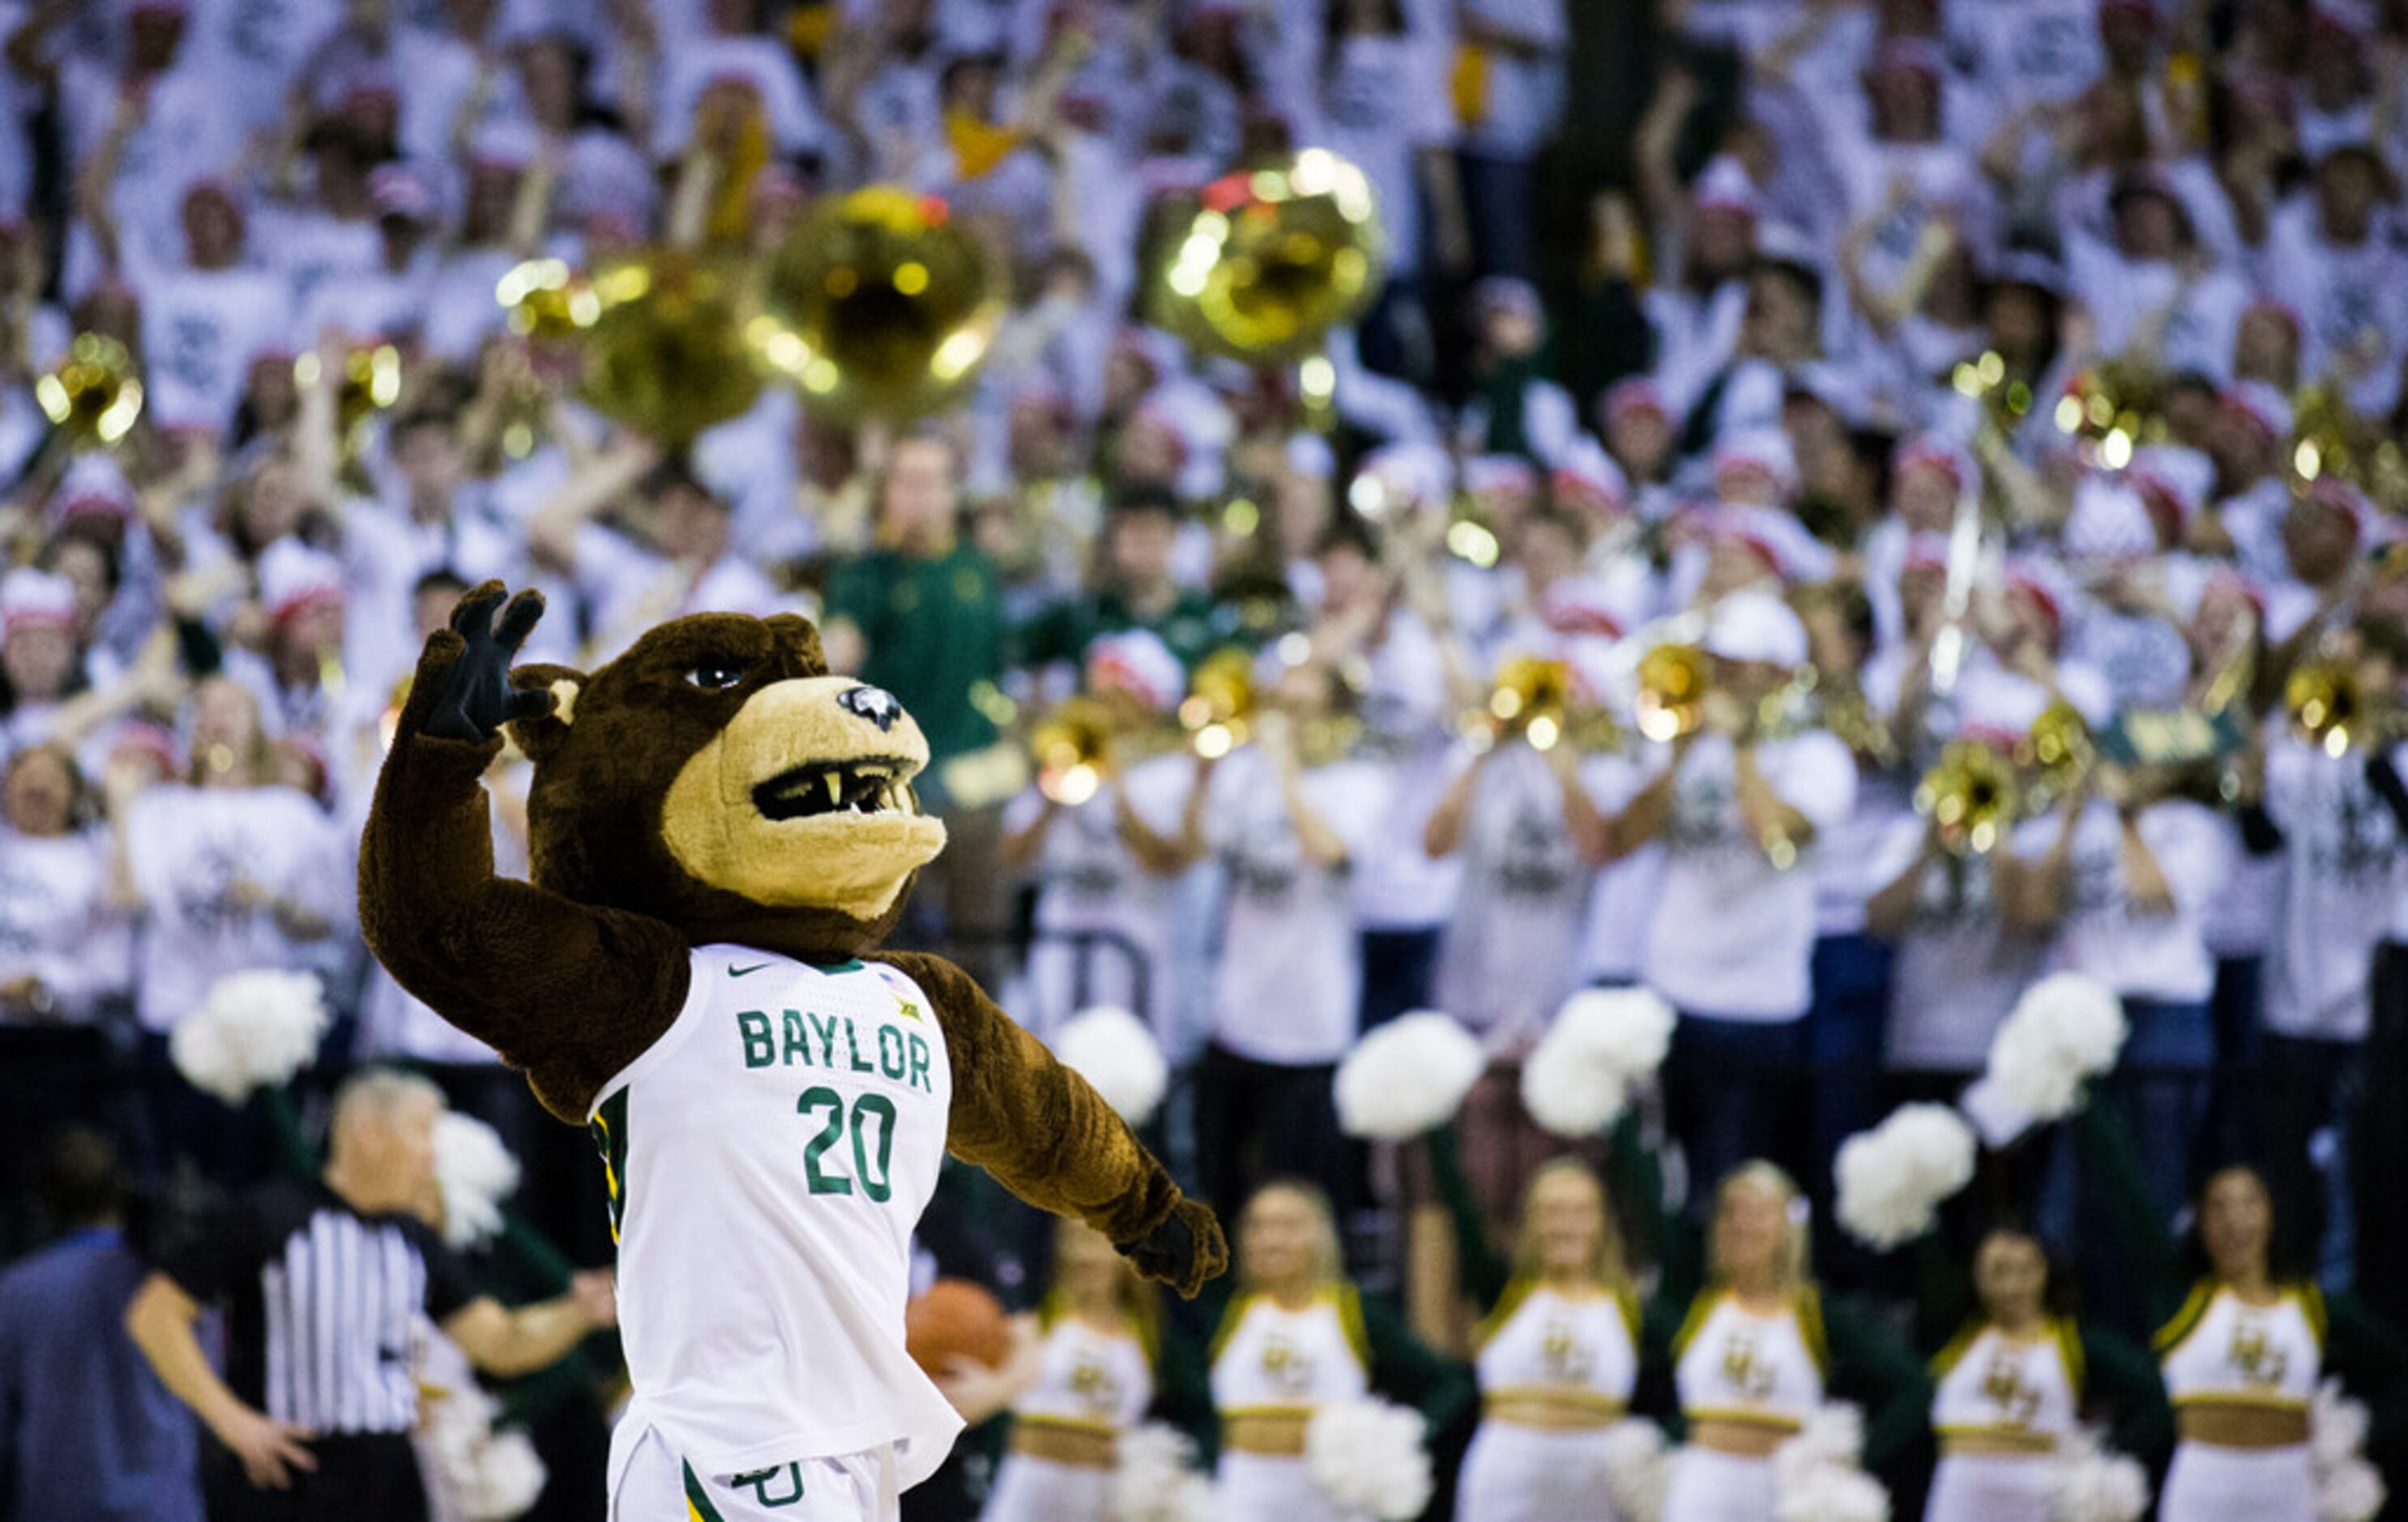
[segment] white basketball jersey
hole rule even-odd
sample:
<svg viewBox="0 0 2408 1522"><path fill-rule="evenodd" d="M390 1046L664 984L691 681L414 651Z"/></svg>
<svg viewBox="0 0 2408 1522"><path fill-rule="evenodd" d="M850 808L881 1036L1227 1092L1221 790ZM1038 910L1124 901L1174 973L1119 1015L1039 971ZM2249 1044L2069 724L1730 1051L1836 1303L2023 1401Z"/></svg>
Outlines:
<svg viewBox="0 0 2408 1522"><path fill-rule="evenodd" d="M940 1464L962 1421L904 1348L910 1234L933 1189L945 1151L953 1076L932 1002L911 979L885 965L813 966L746 947L710 944L692 952L690 992L673 1026L601 1091L589 1119L605 1162L618 1253L619 1314L633 1391L627 1420L651 1424L698 1473L722 1473L898 1443L899 1480L907 1486Z"/></svg>
<svg viewBox="0 0 2408 1522"><path fill-rule="evenodd" d="M1368 1352L1350 1290L1325 1291L1301 1309L1288 1310L1264 1296L1249 1296L1232 1307L1212 1359L1211 1384L1214 1407L1223 1416L1250 1412L1309 1409L1325 1403L1359 1399L1369 1391Z"/></svg>
<svg viewBox="0 0 2408 1522"><path fill-rule="evenodd" d="M1769 1315L1744 1310L1735 1294L1709 1291L1696 1305L1678 1348L1675 1376L1681 1408L1690 1422L1712 1419L1751 1423L1796 1431L1824 1402L1822 1362L1799 1313L1813 1302L1804 1295Z"/></svg>
<svg viewBox="0 0 2408 1522"><path fill-rule="evenodd" d="M2074 1432L2078 1414L2081 1357L2078 1333L2070 1322L2049 1321L2035 1337L2013 1338L1989 1326L1958 1338L1934 1362L1933 1428L1941 1437L1984 1436L2065 1439Z"/></svg>
<svg viewBox="0 0 2408 1522"><path fill-rule="evenodd" d="M1132 1330L1104 1331L1065 1312L1050 1323L1040 1343L1038 1378L1012 1404L1016 1419L1115 1434L1130 1429L1141 1418L1153 1397L1153 1371L1145 1348Z"/></svg>
<svg viewBox="0 0 2408 1522"><path fill-rule="evenodd" d="M2206 1403L2305 1409L2312 1401L2320 1379L2323 1315L2321 1299L2311 1290L2286 1286L2274 1305L2251 1305L2220 1285L2201 1284L2174 1322L2158 1334L2165 1387L2175 1407Z"/></svg>
<svg viewBox="0 0 2408 1522"><path fill-rule="evenodd" d="M1524 1391L1595 1396L1618 1407L1627 1404L1638 1375L1637 1308L1627 1297L1601 1290L1575 1297L1547 1286L1534 1286L1501 1308L1504 1314L1481 1343L1476 1362L1479 1384L1484 1397Z"/></svg>

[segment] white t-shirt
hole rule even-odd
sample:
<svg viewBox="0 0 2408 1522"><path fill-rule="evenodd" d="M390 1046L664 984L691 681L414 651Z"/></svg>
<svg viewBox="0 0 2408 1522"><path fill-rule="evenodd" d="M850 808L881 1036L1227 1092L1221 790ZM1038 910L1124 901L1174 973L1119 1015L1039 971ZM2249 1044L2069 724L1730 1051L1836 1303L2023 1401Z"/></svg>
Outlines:
<svg viewBox="0 0 2408 1522"><path fill-rule="evenodd" d="M1771 1022L1801 1017L1811 1002L1809 967L1817 923L1814 841L1804 842L1787 869L1776 868L1741 819L1736 793L1733 747L1724 736L1707 735L1696 740L1681 767L1664 844L1664 862L1642 965L1643 980L1684 1012L1722 1018ZM1812 730L1756 747L1758 769L1778 797L1803 815L1818 838L1838 826L1852 810L1856 787L1856 763L1844 745L1826 732ZM1659 770L1670 758L1667 748L1651 759L1651 770Z"/></svg>
<svg viewBox="0 0 2408 1522"><path fill-rule="evenodd" d="M1360 997L1361 966L1349 868L1320 868L1305 859L1288 815L1274 766L1257 747L1237 750L1214 769L1207 809L1208 839L1228 872L1225 938L1215 980L1212 1026L1215 1041L1231 1052L1259 1061L1296 1065L1337 1062L1354 1041ZM1385 811L1387 785L1378 768L1356 760L1308 769L1299 783L1306 803L1345 846L1350 863L1360 855Z"/></svg>
<svg viewBox="0 0 2408 1522"><path fill-rule="evenodd" d="M2349 1041L2363 1040L2371 1018L2369 981L2372 953L2395 918L2394 894L2401 869L2401 839L2390 808L2366 784L2362 754L2335 757L2286 732L2276 732L2267 739L2264 806L2284 835L2282 887L2263 973L2263 1017L2268 1029L2286 1035Z"/></svg>
<svg viewBox="0 0 2408 1522"><path fill-rule="evenodd" d="M2168 800L2149 806L2139 815L2138 831L2172 894L2172 913L2143 913L2134 905L2124 866L2122 826L2114 805L2093 798L2076 825L2071 857L2072 899L2049 954L2051 969L2083 972L2101 980L2121 996L2177 1002L2206 1000L2212 991L2214 968L2201 931L2203 912L2228 870L2228 838L2212 811L2188 801ZM2044 854L2061 831L2062 815L2054 814L2026 822L2013 837L2018 856L2028 861Z"/></svg>
<svg viewBox="0 0 2408 1522"><path fill-rule="evenodd" d="M1576 984L1579 933L1596 872L1581 856L1569 834L1564 789L1546 756L1519 741L1509 741L1481 762L1457 852L1465 861L1463 891L1445 929L1437 971L1437 1006L1476 1031L1526 1031L1535 1037ZM1451 770L1456 776L1475 763L1468 751L1459 751Z"/></svg>
<svg viewBox="0 0 2408 1522"><path fill-rule="evenodd" d="M1385 237L1391 271L1408 275L1418 268L1422 233L1416 163L1421 149L1449 146L1456 131L1448 77L1452 58L1442 38L1409 33L1387 36L1356 36L1344 38L1321 78L1310 122L1297 134L1299 147L1326 147L1359 166L1369 182Z"/></svg>
<svg viewBox="0 0 2408 1522"><path fill-rule="evenodd" d="M1447 783L1450 754L1443 661L1438 643L1419 616L1401 609L1390 613L1383 639L1368 654L1367 688L1359 699L1366 755L1382 765L1390 779L1389 808L1353 869L1358 923L1368 929L1419 930L1442 924L1456 902L1464 869L1459 856L1432 859L1422 847L1426 825Z"/></svg>
<svg viewBox="0 0 2408 1522"><path fill-rule="evenodd" d="M733 553L699 568L665 560L624 536L599 524L588 524L577 531L575 584L589 611L588 623L597 661L614 657L651 626L670 618L704 611L738 612L762 617L796 610L795 600L780 593L752 562Z"/></svg>
<svg viewBox="0 0 2408 1522"><path fill-rule="evenodd" d="M146 908L136 966L136 1010L145 1029L163 1033L201 1004L216 980L234 972L265 968L294 969L307 958L266 910L241 907L236 900L236 885L246 882L339 924L348 910L352 869L349 844L328 816L304 794L286 788L210 789L162 784L144 793L135 802L125 826L131 876Z"/></svg>
<svg viewBox="0 0 2408 1522"><path fill-rule="evenodd" d="M196 426L222 433L229 425L247 387L251 365L260 352L287 341L291 309L287 282L271 272L249 268L206 271L162 266L137 273L145 362L145 408L165 427Z"/></svg>
<svg viewBox="0 0 2408 1522"><path fill-rule="evenodd" d="M1564 0L1461 0L1464 15L1492 22L1541 49L1535 57L1504 50L1489 50L1485 60L1486 82L1480 119L1464 124L1462 146L1471 151L1511 160L1533 158L1553 136L1561 122L1566 105L1566 49L1568 33Z"/></svg>
<svg viewBox="0 0 2408 1522"><path fill-rule="evenodd" d="M1888 1059L1893 1067L1920 1070L1971 1071L1983 1067L1993 1036L2022 993L2042 971L2045 940L2007 933L1994 895L1993 858L1984 855L1944 860L1924 868L1912 917L1898 942L1890 992ZM1884 883L1895 880L1921 853L1927 825L1919 816L1895 820L1881 854Z"/></svg>
<svg viewBox="0 0 2408 1522"><path fill-rule="evenodd" d="M79 1022L91 1019L96 1000L128 986L132 949L126 922L108 903L106 840L87 833L36 839L0 826L0 986L30 976L50 992L58 1017Z"/></svg>
<svg viewBox="0 0 2408 1522"><path fill-rule="evenodd" d="M2095 0L1977 0L1947 9L1949 31L1985 68L1985 82L2004 113L2030 105L2063 103L2083 93L2103 70L2105 60L2099 37Z"/></svg>
<svg viewBox="0 0 2408 1522"><path fill-rule="evenodd" d="M1048 827L1032 871L1039 890L1035 923L1040 937L1028 955L1031 1004L1024 1022L1044 1039L1081 1009L1106 1003L1132 1009L1169 1045L1168 1016L1174 1003L1168 987L1171 921L1182 881L1146 871L1120 838L1117 799L1125 794L1145 827L1165 838L1176 838L1196 773L1194 761L1182 754L1163 754L1140 761L1102 784L1087 802L1062 810ZM1096 932L1127 938L1147 969L1146 998L1139 1000L1129 959L1111 941L1086 946L1044 936ZM1031 826L1047 804L1033 786L1015 797L1004 811L1004 829L1015 833ZM1078 976L1082 958L1087 971L1082 998Z"/></svg>

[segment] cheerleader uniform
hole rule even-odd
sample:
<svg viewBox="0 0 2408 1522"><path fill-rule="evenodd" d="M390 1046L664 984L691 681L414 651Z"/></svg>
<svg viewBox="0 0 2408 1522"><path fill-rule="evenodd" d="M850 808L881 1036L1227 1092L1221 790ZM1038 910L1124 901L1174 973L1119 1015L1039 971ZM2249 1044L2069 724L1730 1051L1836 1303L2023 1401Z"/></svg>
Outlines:
<svg viewBox="0 0 2408 1522"><path fill-rule="evenodd" d="M1321 1404L1364 1399L1369 1392L1370 1350L1358 1297L1350 1285L1321 1291L1303 1308L1289 1310L1262 1296L1247 1296L1231 1304L1211 1360L1211 1389L1223 1435L1217 1476L1221 1522L1354 1522L1354 1515L1336 1508L1311 1478L1303 1457L1305 1428Z"/></svg>
<svg viewBox="0 0 2408 1522"><path fill-rule="evenodd" d="M1824 1402L1827 1356L1818 1298L1812 1289L1800 1289L1771 1314L1750 1313L1728 1290L1711 1290L1699 1297L1674 1344L1675 1386L1684 1417L1693 1430L1702 1421L1723 1422L1794 1435ZM1663 1506L1661 1522L1770 1522L1777 1501L1772 1458L1729 1453L1691 1443L1679 1451Z"/></svg>
<svg viewBox="0 0 2408 1522"><path fill-rule="evenodd" d="M1544 1522L1575 1516L1612 1522L1615 1515L1603 1489L1606 1431L1626 1410L1639 1368L1640 1308L1631 1296L1599 1289L1574 1295L1525 1279L1515 1281L1480 1329L1476 1371L1483 1399L1483 1418L1469 1447L1459 1484L1456 1515L1464 1522Z"/></svg>
<svg viewBox="0 0 2408 1522"><path fill-rule="evenodd" d="M1117 1435L1137 1424L1154 1397L1153 1361L1147 1344L1136 1330L1105 1331L1051 1305L1039 1314L1044 1323L1037 1382L1013 1403L1010 1445L982 1515L983 1522L1105 1522L1110 1515Z"/></svg>
<svg viewBox="0 0 2408 1522"><path fill-rule="evenodd" d="M2030 1338L2012 1337L1992 1325L1969 1326L1933 1362L1932 1426L1942 1452L1926 1509L1924 1522L2049 1522L2057 1450L2076 1429L2085 1370L2084 1353L2078 1331L2071 1319L2051 1318Z"/></svg>
<svg viewBox="0 0 2408 1522"><path fill-rule="evenodd" d="M2177 1317L2157 1336L2168 1394L2177 1414L2199 1410L2264 1413L2277 1430L2296 1423L2297 1440L2271 1446L2234 1446L2185 1438L2177 1444L2161 1501L2164 1522L2315 1522L2319 1505L2306 1420L2322 1371L2326 1316L2321 1296L2312 1285L2287 1285L2271 1305L2250 1304L2221 1285L2202 1281Z"/></svg>

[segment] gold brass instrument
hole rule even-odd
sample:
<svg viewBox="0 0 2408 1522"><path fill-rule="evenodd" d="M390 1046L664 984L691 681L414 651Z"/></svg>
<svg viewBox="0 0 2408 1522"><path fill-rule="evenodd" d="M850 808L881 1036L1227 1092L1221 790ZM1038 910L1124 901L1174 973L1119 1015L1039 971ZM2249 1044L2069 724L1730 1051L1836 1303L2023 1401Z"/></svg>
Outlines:
<svg viewBox="0 0 2408 1522"><path fill-rule="evenodd" d="M1189 695L1179 706L1178 716L1197 754L1210 759L1218 759L1244 742L1252 728L1258 702L1254 677L1254 657L1243 649L1228 648L1211 653L1200 661L1191 680Z"/></svg>
<svg viewBox="0 0 2408 1522"><path fill-rule="evenodd" d="M1111 769L1113 735L1111 715L1105 704L1093 697L1074 696L1064 700L1038 721L1031 733L1031 748L1038 769L1038 786L1045 797L1067 807L1076 807L1094 797Z"/></svg>
<svg viewBox="0 0 2408 1522"><path fill-rule="evenodd" d="M65 431L77 448L112 447L123 439L143 409L143 387L125 345L105 335L88 332L76 336L59 366L35 381L36 401L51 423Z"/></svg>
<svg viewBox="0 0 2408 1522"><path fill-rule="evenodd" d="M557 346L578 339L599 317L602 304L591 282L564 261L554 258L540 258L523 262L506 272L496 284L496 300L506 310L509 333L540 346Z"/></svg>
<svg viewBox="0 0 2408 1522"><path fill-rule="evenodd" d="M1942 847L1955 855L1977 854L1992 850L2016 817L2018 797L2012 766L2000 753L1980 741L1957 740L1945 745L1937 762L1921 778L1913 798L1916 811L1934 821Z"/></svg>
<svg viewBox="0 0 2408 1522"><path fill-rule="evenodd" d="M2109 360L2093 366L2077 375L2056 403L2052 417L2059 433L2080 439L2096 463L2118 471L2129 464L2135 446L2164 442L2169 425L2159 408L2162 379L2153 368L2124 360Z"/></svg>
<svg viewBox="0 0 2408 1522"><path fill-rule="evenodd" d="M2036 774L2028 801L2033 813L2042 812L2073 790L2096 761L2096 749L2087 722L2071 703L2057 698L2044 708L2014 750L2016 766Z"/></svg>
<svg viewBox="0 0 2408 1522"><path fill-rule="evenodd" d="M2298 731L2336 758L2345 754L2353 744L2365 741L2366 705L2354 670L2346 660L2326 656L2303 663L2290 672L2285 682L2285 707L2290 722Z"/></svg>
<svg viewBox="0 0 2408 1522"><path fill-rule="evenodd" d="M1950 376L1951 385L1958 394L1982 404L1987 424L2003 436L2013 437L2031 411L2034 399L2030 385L2021 379L2008 380L2004 356L1995 351L1986 351L1976 359L1957 363Z"/></svg>
<svg viewBox="0 0 2408 1522"><path fill-rule="evenodd" d="M1501 665L1486 705L1487 733L1498 739L1519 736L1539 751L1549 750L1564 737L1571 691L1570 668L1564 661L1526 654L1510 658Z"/></svg>
<svg viewBox="0 0 2408 1522"><path fill-rule="evenodd" d="M732 267L677 250L666 249L618 262L595 273L591 289L599 307L589 328L582 389L587 400L599 410L665 446L681 448L710 427L742 415L753 406L765 383L747 341L740 274Z"/></svg>
<svg viewBox="0 0 2408 1522"><path fill-rule="evenodd" d="M830 417L905 419L939 410L966 393L994 342L1005 309L996 275L982 243L955 220L943 199L882 184L828 198L799 222L767 269L763 315L748 326L753 345L774 371L799 387L809 411Z"/></svg>
<svg viewBox="0 0 2408 1522"><path fill-rule="evenodd" d="M1384 240L1369 181L1358 167L1325 150L1308 149L1290 157L1232 170L1201 189L1182 224L1174 221L1168 250L1145 292L1149 318L1199 350L1258 365L1302 359L1315 352L1329 328L1360 316L1377 294L1383 270ZM1307 360L1306 391L1316 390L1312 366L1327 362Z"/></svg>
<svg viewBox="0 0 2408 1522"><path fill-rule="evenodd" d="M1701 645L1667 642L1646 652L1638 662L1636 708L1638 727L1647 739L1664 743L1695 731L1703 724L1711 668Z"/></svg>

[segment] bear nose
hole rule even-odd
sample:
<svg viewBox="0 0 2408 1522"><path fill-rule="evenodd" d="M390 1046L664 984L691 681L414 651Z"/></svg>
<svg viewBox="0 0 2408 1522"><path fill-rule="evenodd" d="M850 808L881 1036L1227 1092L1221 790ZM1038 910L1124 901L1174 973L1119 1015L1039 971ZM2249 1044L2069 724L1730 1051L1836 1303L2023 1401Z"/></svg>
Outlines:
<svg viewBox="0 0 2408 1522"><path fill-rule="evenodd" d="M875 725L882 732L890 731L902 712L900 704L890 693L873 686L860 685L847 690L838 696L838 706L853 714Z"/></svg>

